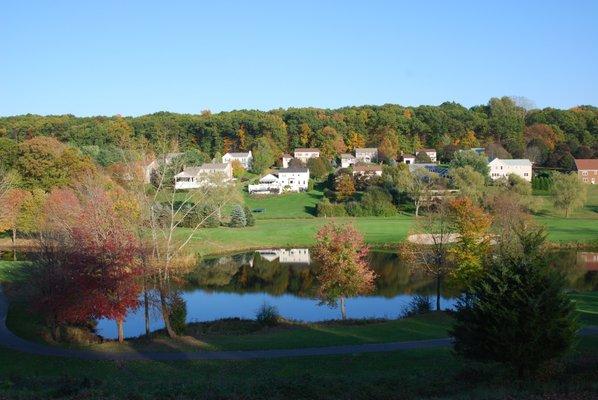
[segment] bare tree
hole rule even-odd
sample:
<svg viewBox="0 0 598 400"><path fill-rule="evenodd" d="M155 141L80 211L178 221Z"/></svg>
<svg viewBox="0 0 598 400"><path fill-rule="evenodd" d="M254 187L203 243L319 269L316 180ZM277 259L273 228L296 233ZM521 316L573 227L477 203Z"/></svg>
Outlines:
<svg viewBox="0 0 598 400"><path fill-rule="evenodd" d="M226 181L224 176L213 174L204 178L199 188L186 190L177 190L172 180L175 174L183 169L183 157L172 156L178 148L174 143L161 147L160 155L154 161L148 156L149 152L141 150L132 150L126 158L123 184L135 199L139 209L139 214L135 221L138 234L143 243L143 250L140 257L147 276L153 278L157 293L157 300L166 329L170 337L175 337L176 333L171 326L169 299L171 292L172 278L194 264L194 256L188 250L188 246L196 237L204 223L215 215L220 215L222 209L225 205L238 199L239 192L234 183ZM188 221L190 216L208 204L210 212L202 214L200 218L194 218L192 226L182 227L183 221ZM149 330L149 297L147 293L148 286L146 281L145 302L146 330ZM151 171L146 170L149 161L153 161ZM151 172L151 184L147 180L148 172Z"/></svg>
<svg viewBox="0 0 598 400"><path fill-rule="evenodd" d="M450 246L455 240L455 235L452 229L452 222L448 206L445 202L441 202L432 210L422 217L416 220L414 227L408 241L403 247L404 255L411 263L414 268L435 279L436 287L436 310L441 310L440 297L442 280L451 272L454 267L448 256Z"/></svg>

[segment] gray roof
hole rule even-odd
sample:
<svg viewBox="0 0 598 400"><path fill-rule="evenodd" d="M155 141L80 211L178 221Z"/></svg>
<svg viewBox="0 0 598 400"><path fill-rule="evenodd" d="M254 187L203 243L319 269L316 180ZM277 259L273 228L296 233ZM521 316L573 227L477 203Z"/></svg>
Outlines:
<svg viewBox="0 0 598 400"><path fill-rule="evenodd" d="M351 154L346 153L342 153L340 157L342 158L340 159L355 159L355 157Z"/></svg>
<svg viewBox="0 0 598 400"><path fill-rule="evenodd" d="M191 167L194 168L199 168L199 170L209 170L213 169L226 170L229 164L227 163L205 163L199 167Z"/></svg>
<svg viewBox="0 0 598 400"><path fill-rule="evenodd" d="M376 152L379 150L376 148L355 148L355 153L367 153Z"/></svg>
<svg viewBox="0 0 598 400"><path fill-rule="evenodd" d="M249 152L228 152L230 153L226 153L225 156L228 155L234 157L242 158L243 157L247 157L249 156Z"/></svg>
<svg viewBox="0 0 598 400"><path fill-rule="evenodd" d="M278 173L309 173L309 169L306 167L295 166L291 166L289 167L278 170Z"/></svg>
<svg viewBox="0 0 598 400"><path fill-rule="evenodd" d="M293 151L296 152L320 152L319 148L297 148Z"/></svg>

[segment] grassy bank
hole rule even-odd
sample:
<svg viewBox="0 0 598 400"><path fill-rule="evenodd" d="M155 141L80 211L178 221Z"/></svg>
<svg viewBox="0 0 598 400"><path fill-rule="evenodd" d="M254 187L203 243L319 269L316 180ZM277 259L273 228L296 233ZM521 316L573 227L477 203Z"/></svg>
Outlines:
<svg viewBox="0 0 598 400"><path fill-rule="evenodd" d="M575 350L562 365L545 370L540 378L521 382L516 380L510 372L499 366L470 363L455 357L449 348L401 351L389 353L249 361L123 362L84 361L26 355L0 348L0 398L32 399L36 398L141 399L344 399L398 398L407 399L437 398L450 399L480 398L489 399L521 398L590 399L598 390L596 375L598 368L598 338L587 337L580 340Z"/></svg>

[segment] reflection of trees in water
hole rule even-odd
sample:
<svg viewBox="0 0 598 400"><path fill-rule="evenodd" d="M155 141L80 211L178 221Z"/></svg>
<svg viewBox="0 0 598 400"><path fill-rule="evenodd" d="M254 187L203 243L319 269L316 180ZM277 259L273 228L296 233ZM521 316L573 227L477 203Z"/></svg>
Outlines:
<svg viewBox="0 0 598 400"><path fill-rule="evenodd" d="M316 277L318 265L280 263L278 259L269 261L257 254L251 253L243 253L234 255L203 260L197 268L187 276L186 291L198 288L227 292L263 292L275 295L288 293L303 297L315 297L318 285ZM435 293L435 284L433 279L415 271L395 252L371 251L370 256L370 265L378 276L375 282L376 288L372 295L388 297L393 297L402 294L422 294L431 295ZM555 250L552 259L552 265L565 273L572 289L583 291L598 290L598 271L587 271L579 261L575 250ZM441 292L444 297L457 297L460 289L449 281L444 284Z"/></svg>

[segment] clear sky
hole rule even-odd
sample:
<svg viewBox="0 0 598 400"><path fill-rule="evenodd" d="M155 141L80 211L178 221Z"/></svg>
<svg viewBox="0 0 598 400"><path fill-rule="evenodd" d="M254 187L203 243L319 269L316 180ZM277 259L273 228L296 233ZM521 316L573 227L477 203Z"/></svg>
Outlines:
<svg viewBox="0 0 598 400"><path fill-rule="evenodd" d="M1 0L0 5L0 115L26 114L137 115L161 111L197 113L205 109L216 111L246 108L259 109L299 106L336 107L347 105L395 103L406 105L437 104L455 100L466 106L486 103L492 96L513 95L529 97L538 107L549 106L567 108L581 104L598 105L598 1L406 1L198 1L37 1Z"/></svg>

